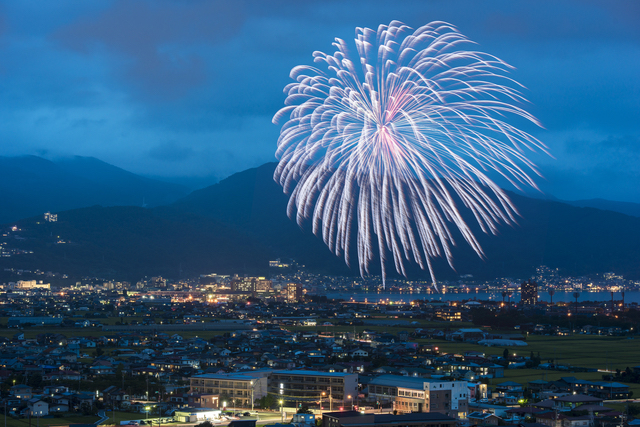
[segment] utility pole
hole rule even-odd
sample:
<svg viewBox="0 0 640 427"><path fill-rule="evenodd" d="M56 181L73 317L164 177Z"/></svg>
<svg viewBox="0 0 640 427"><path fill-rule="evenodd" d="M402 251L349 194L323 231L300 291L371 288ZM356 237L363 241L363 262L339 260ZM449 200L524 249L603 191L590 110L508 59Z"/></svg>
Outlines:
<svg viewBox="0 0 640 427"><path fill-rule="evenodd" d="M254 387L255 385L253 380L250 382L251 386L251 410L253 413L254 409Z"/></svg>
<svg viewBox="0 0 640 427"><path fill-rule="evenodd" d="M330 407L330 411L332 411L332 389L330 385L329 388L329 393Z"/></svg>

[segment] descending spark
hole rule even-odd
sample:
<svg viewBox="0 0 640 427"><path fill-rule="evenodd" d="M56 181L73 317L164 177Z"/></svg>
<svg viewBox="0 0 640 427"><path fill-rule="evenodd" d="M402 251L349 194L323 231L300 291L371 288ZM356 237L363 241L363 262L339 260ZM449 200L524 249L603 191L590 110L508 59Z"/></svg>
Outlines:
<svg viewBox="0 0 640 427"><path fill-rule="evenodd" d="M518 116L537 125L537 120L517 105L527 101L513 86L519 85L505 75L510 65L488 54L464 49L470 42L451 25L443 22L433 22L414 31L395 21L376 30L356 28L356 57L352 57L344 40L336 39L334 55L314 51L314 60L321 67L299 66L290 71L293 82L286 86L286 104L273 118L274 124L283 121L276 154L279 161L274 178L290 196L287 213L301 225L310 218L314 233L321 236L331 250L348 264L355 244L360 272L364 276L378 253L384 282L387 272L385 262L390 255L398 272L406 276L405 263L409 261L429 270L434 286L436 282L431 259L444 256L453 269L452 248L455 244L450 226L457 228L464 239L481 258L485 254L459 210L459 203L472 213L483 232L496 234L498 223L514 224L517 211L503 190L486 175L487 170L497 172L514 186L536 186L529 174L538 172L524 154L524 149L545 151L544 145L532 136L505 121L506 116Z"/></svg>

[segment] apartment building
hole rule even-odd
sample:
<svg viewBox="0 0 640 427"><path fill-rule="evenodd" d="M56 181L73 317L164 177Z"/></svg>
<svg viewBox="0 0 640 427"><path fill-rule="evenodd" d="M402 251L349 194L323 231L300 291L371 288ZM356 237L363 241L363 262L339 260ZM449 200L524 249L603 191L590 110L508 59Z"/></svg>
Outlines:
<svg viewBox="0 0 640 427"><path fill-rule="evenodd" d="M294 405L304 402L320 402L329 409L342 407L347 408L357 405L358 383L358 374L298 370L292 371L284 370L282 371L275 371L270 375L268 393L277 396L286 405Z"/></svg>
<svg viewBox="0 0 640 427"><path fill-rule="evenodd" d="M383 403L393 402L394 409L401 413L418 412L438 412L456 418L466 418L468 410L468 387L466 381L446 381L439 379L406 377L394 375L383 375L369 381L369 397Z"/></svg>
<svg viewBox="0 0 640 427"><path fill-rule="evenodd" d="M271 371L267 370L263 371L251 371L239 374L207 374L197 375L190 378L190 395L198 395L202 398L206 396L215 395L219 398L212 401L212 407L229 407L234 406L251 407L252 402L265 396L267 392L268 384L268 376Z"/></svg>

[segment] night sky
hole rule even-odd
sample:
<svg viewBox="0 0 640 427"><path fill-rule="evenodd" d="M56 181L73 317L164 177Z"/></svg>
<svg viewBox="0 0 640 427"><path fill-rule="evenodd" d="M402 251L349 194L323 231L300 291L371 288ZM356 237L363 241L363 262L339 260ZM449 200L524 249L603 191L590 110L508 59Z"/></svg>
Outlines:
<svg viewBox="0 0 640 427"><path fill-rule="evenodd" d="M334 52L331 44L336 36L352 44L356 26L375 28L396 19L416 28L435 20L450 22L478 45L477 49L493 54L515 67L511 76L525 86L524 94L532 103L527 107L542 123L544 128L526 128L547 145L553 158L538 154L532 156L544 177L537 180L544 193L568 200L596 197L640 203L640 1L539 1L398 1L264 1L142 1L58 0L54 1L0 1L0 155L12 156L32 154L50 158L72 155L92 156L135 173L175 180L191 178L190 184L209 184L230 174L273 160L279 128L270 121L285 99L283 91L293 66L312 63L312 51Z"/></svg>

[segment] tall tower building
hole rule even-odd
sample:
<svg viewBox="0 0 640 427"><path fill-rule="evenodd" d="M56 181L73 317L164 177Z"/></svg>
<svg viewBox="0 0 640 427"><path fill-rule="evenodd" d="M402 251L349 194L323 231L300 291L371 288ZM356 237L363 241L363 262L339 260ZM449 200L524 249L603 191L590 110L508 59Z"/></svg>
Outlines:
<svg viewBox="0 0 640 427"><path fill-rule="evenodd" d="M302 299L303 293L303 288L301 284L295 283L288 283L286 289L286 299L290 302L298 302Z"/></svg>
<svg viewBox="0 0 640 427"><path fill-rule="evenodd" d="M532 306L536 304L538 300L538 284L534 281L529 280L522 283L521 286L521 304L525 306Z"/></svg>

